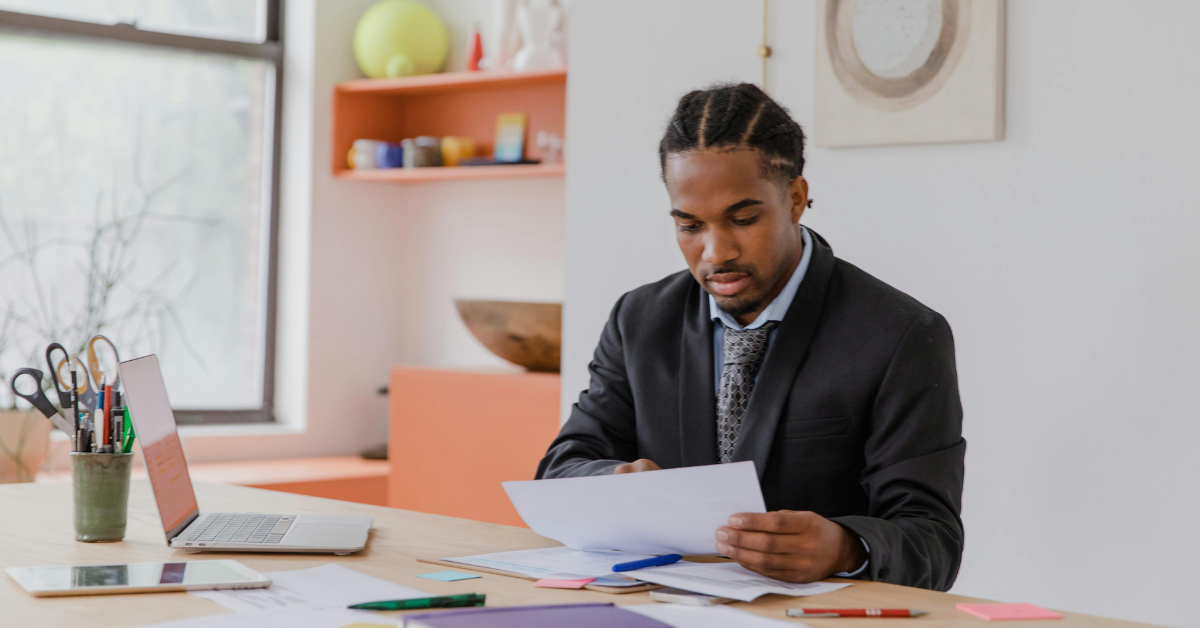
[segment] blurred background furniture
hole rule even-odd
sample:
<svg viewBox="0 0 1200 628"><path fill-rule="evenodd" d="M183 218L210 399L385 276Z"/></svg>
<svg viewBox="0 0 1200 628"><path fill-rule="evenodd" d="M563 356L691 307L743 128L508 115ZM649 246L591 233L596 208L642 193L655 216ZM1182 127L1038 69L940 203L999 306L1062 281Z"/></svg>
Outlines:
<svg viewBox="0 0 1200 628"><path fill-rule="evenodd" d="M516 526L524 526L500 484L508 480L533 480L539 460L559 430L560 379L558 374L523 372L394 367L390 379L390 449L391 474L388 485L388 506Z"/></svg>

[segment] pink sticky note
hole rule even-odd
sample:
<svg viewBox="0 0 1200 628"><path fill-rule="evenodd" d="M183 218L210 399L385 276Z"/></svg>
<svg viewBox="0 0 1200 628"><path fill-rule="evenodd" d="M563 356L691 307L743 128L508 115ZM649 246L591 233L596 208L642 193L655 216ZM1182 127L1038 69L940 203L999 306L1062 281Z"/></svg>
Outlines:
<svg viewBox="0 0 1200 628"><path fill-rule="evenodd" d="M589 578L585 579L572 580L550 579L544 579L536 581L534 586L544 588L571 589L581 589L586 585L594 581L596 578Z"/></svg>
<svg viewBox="0 0 1200 628"><path fill-rule="evenodd" d="M958 609L981 618L989 620L1023 620L1046 619L1062 619L1062 615L1029 603L1005 604L974 604L960 603L956 605Z"/></svg>

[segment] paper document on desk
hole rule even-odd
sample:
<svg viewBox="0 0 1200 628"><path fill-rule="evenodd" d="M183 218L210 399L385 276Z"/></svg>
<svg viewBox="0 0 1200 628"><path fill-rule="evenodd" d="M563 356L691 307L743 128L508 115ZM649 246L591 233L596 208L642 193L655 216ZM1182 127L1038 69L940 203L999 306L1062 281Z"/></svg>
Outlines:
<svg viewBox="0 0 1200 628"><path fill-rule="evenodd" d="M740 628L808 628L807 624L794 621L782 621L753 614L726 606L716 606L700 607L666 603L628 605L621 608L658 620L675 628L727 628L733 626Z"/></svg>
<svg viewBox="0 0 1200 628"><path fill-rule="evenodd" d="M806 584L787 583L754 573L733 562L711 563L696 563L683 561L670 565L637 570L635 577L641 580L703 594L749 602L765 594L772 593L794 596L809 596L830 592L849 586L845 583L818 582Z"/></svg>
<svg viewBox="0 0 1200 628"><path fill-rule="evenodd" d="M398 626L395 618L367 612L343 609L303 609L301 610L278 610L237 613L225 613L148 625L141 628L386 628Z"/></svg>
<svg viewBox="0 0 1200 628"><path fill-rule="evenodd" d="M608 550L585 551L562 547L501 552L472 556L440 559L445 561L499 570L541 579L561 579L568 580L588 578L599 578L593 584L608 586L636 586L640 583L625 576L636 576L636 572L614 573L612 567L617 564L650 558L651 555L632 554Z"/></svg>
<svg viewBox="0 0 1200 628"><path fill-rule="evenodd" d="M738 512L764 513L765 507L753 462L743 462L615 475L528 481L511 481L502 483L512 502L525 522L534 532L558 541L571 548L587 550L612 549L641 554L717 555L715 534L718 527L726 525L730 516Z"/></svg>
<svg viewBox="0 0 1200 628"><path fill-rule="evenodd" d="M299 608L318 609L325 608L344 609L349 605L373 601L429 597L428 593L367 575L340 565L331 563L320 567L296 570L271 572L272 586L264 589L193 591L192 595L211 600L234 611L282 610Z"/></svg>

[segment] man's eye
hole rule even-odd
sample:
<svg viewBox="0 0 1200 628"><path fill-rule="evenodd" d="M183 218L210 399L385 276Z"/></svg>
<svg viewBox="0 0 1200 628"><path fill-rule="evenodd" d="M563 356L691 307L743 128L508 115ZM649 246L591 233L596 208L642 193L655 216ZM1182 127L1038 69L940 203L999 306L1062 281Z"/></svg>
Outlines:
<svg viewBox="0 0 1200 628"><path fill-rule="evenodd" d="M757 222L759 217L757 215L752 217L741 219L736 219L732 220L733 224L740 226L748 226L753 224Z"/></svg>
<svg viewBox="0 0 1200 628"><path fill-rule="evenodd" d="M687 233L695 232L699 230L699 225L692 223L682 223L678 225L679 231Z"/></svg>

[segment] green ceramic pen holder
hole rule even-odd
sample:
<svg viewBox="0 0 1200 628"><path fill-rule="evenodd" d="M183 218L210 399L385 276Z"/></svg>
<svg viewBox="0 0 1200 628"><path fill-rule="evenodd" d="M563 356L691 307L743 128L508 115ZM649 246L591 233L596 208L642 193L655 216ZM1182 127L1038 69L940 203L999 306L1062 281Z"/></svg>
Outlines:
<svg viewBox="0 0 1200 628"><path fill-rule="evenodd" d="M76 540L86 542L122 541L126 533L127 511L131 469L133 454L107 454L70 452L74 490L74 517Z"/></svg>

